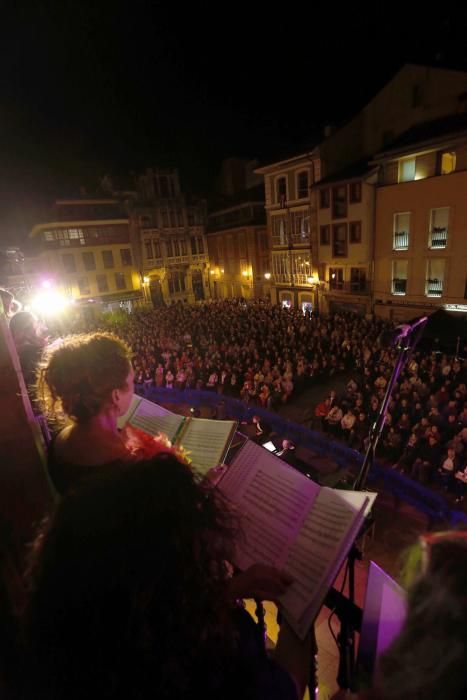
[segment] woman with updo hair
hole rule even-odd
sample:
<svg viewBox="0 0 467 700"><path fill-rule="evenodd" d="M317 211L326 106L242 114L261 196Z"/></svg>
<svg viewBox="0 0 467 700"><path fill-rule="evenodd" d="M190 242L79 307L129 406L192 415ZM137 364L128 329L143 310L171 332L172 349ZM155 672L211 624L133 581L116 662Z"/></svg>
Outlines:
<svg viewBox="0 0 467 700"><path fill-rule="evenodd" d="M64 426L54 438L49 450L49 472L57 491L61 494L92 472L93 468L119 460L128 461L133 457L118 430L117 419L126 413L130 405L134 390L134 374L129 347L116 336L108 333L90 333L68 337L48 347L39 373L37 387L38 398L47 416L56 424Z"/></svg>

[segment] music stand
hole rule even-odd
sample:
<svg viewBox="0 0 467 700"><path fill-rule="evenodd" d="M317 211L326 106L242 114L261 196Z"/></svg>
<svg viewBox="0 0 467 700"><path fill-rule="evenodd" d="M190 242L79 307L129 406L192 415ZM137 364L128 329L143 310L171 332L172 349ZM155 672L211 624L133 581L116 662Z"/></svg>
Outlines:
<svg viewBox="0 0 467 700"><path fill-rule="evenodd" d="M353 490L363 490L366 484L367 478L374 461L376 449L385 424L388 407L394 387L402 370L410 358L423 333L428 317L422 317L410 325L402 326L400 334L395 333L392 339L398 350L396 362L390 379L376 420L370 429L369 442L361 468L353 485ZM335 609L341 624L341 628L337 640L340 660L337 680L340 688L345 689L356 690L355 667L355 632L357 628L355 624L354 601L355 561L363 556L354 543L349 553L348 560L349 591L347 601L342 595L336 602ZM368 526L368 519L361 530Z"/></svg>

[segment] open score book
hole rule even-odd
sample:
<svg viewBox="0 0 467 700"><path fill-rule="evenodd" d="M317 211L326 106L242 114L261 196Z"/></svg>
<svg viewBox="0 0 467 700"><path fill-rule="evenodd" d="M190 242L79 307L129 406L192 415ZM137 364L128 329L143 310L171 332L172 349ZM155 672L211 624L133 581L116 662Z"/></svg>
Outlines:
<svg viewBox="0 0 467 700"><path fill-rule="evenodd" d="M374 502L376 494L335 490L320 486L275 456L254 443L247 441L236 456L219 483L219 488L235 505L240 515L244 536L238 547L236 564L242 571L255 563L263 563L286 571L295 579L280 600L284 615L299 637L305 637L340 569L363 523L369 504Z"/></svg>
<svg viewBox="0 0 467 700"><path fill-rule="evenodd" d="M188 452L188 456L197 472L204 475L208 471L222 462L229 447L237 426L235 421L227 421L186 417L175 414L164 408L141 397L134 395L129 409L125 415L119 418L117 427L122 428L127 424L141 430L150 435L154 436L163 432L174 445L181 445Z"/></svg>

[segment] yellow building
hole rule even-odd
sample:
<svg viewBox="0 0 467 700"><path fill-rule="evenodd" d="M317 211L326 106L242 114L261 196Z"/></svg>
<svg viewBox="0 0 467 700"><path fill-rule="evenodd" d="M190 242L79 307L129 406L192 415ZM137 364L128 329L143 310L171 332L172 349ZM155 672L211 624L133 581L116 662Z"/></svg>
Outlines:
<svg viewBox="0 0 467 700"><path fill-rule="evenodd" d="M209 298L209 262L205 232L205 202L191 201L181 192L178 171L174 169L147 169L144 174L138 177L136 199L131 208L132 230L136 231L136 237L139 241L138 258L141 262L145 296L146 300L156 306L179 301L190 303Z"/></svg>
<svg viewBox="0 0 467 700"><path fill-rule="evenodd" d="M134 258L130 241L129 220L122 210L119 201L110 199L83 199L59 200L55 203L50 221L36 225L29 235L38 242L40 250L39 259L41 267L51 283L64 295L79 302L101 302L108 308L142 302L142 280L133 262Z"/></svg>
<svg viewBox="0 0 467 700"><path fill-rule="evenodd" d="M316 186L318 207L318 251L316 257L318 262L319 278L324 284L320 285L320 310L326 313L351 311L362 314L371 313L371 289L374 218L374 192L376 181L376 166L370 167L364 162L332 177L322 179Z"/></svg>
<svg viewBox="0 0 467 700"><path fill-rule="evenodd" d="M317 251L317 219L316 194L312 189L313 184L320 180L320 161L318 149L258 168L255 172L264 176L265 186L265 205L267 220L268 236L271 248L271 295L271 300L282 305L307 309L315 308L317 303L316 292L318 279L317 274L317 265L314 258Z"/></svg>
<svg viewBox="0 0 467 700"><path fill-rule="evenodd" d="M207 237L210 265L210 278L211 294L214 299L241 297L249 299L270 296L270 256L264 209L264 187L261 185L237 194L224 201L223 205L217 208L208 215Z"/></svg>
<svg viewBox="0 0 467 700"><path fill-rule="evenodd" d="M407 319L430 311L443 304L466 304L467 286L467 113L420 125L410 130L397 141L391 149L378 155L374 162L380 166L379 183L376 195L376 227L374 283L374 310L377 315L397 320Z"/></svg>

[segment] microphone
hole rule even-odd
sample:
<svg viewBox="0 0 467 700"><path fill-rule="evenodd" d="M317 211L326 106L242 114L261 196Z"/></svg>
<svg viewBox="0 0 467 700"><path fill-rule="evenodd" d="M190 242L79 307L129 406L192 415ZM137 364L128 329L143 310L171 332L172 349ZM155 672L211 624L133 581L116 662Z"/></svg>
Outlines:
<svg viewBox="0 0 467 700"><path fill-rule="evenodd" d="M382 331L378 337L380 344L385 347L391 347L397 345L401 339L407 337L418 327L427 322L428 316L424 316L406 324L400 324L393 329Z"/></svg>

